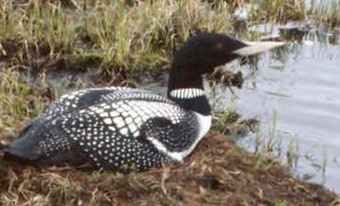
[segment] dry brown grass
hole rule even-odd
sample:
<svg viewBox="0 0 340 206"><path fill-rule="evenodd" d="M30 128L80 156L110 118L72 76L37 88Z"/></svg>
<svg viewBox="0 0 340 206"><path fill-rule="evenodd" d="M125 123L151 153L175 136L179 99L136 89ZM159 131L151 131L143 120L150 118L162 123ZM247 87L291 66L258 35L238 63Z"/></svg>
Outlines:
<svg viewBox="0 0 340 206"><path fill-rule="evenodd" d="M314 21L315 24L321 27L326 28L339 28L340 26L340 1L336 0L318 1L312 0L312 4L310 12L309 10L310 15Z"/></svg>
<svg viewBox="0 0 340 206"><path fill-rule="evenodd" d="M71 168L34 168L1 161L0 172L1 177L0 182L0 204L5 205L304 205L330 205L338 200L336 195L315 184L302 182L291 177L287 170L275 162L268 159L259 164L255 157L225 140L222 135L212 134L205 139L184 165L174 166L168 166L158 169L153 169L147 172L124 175L111 172L96 172L76 170Z"/></svg>
<svg viewBox="0 0 340 206"><path fill-rule="evenodd" d="M234 32L231 14L236 8L243 5L246 1L217 0L213 1L141 1L137 4L133 1L73 1L75 5L66 0L60 1L55 0L45 1L34 0L26 1L0 0L0 141L9 141L5 134L12 134L22 123L35 116L54 99L54 94L59 92L36 83L43 80L49 71L79 71L84 72L94 68L105 78L93 84L100 85L112 81L116 84L123 84L131 79L137 72L148 70L162 70L168 67L173 51L190 35L199 31ZM214 134L204 140L185 164L178 166L168 166L143 173L123 175L110 172L84 171L71 168L35 168L0 159L0 205L181 205L274 205L278 206L291 205L339 205L339 198L320 186L302 182L291 177L287 171L275 162L266 159L261 161L230 143L218 135ZM259 10L254 10L251 22L275 22L305 18L301 1L283 0L277 4L260 1ZM226 114L217 120L216 128L222 131L230 130L226 123L236 124L234 113ZM37 82L29 85L19 75L26 72L37 78Z"/></svg>

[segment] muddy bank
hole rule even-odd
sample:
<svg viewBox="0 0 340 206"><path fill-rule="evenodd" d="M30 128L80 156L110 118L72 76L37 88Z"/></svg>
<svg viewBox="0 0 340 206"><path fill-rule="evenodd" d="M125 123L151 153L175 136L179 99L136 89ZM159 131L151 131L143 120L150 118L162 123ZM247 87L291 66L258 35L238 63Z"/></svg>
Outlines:
<svg viewBox="0 0 340 206"><path fill-rule="evenodd" d="M316 184L302 182L292 177L287 170L275 162L255 156L244 151L228 141L222 136L214 132L203 140L185 164L177 166L168 166L158 169L153 169L147 172L125 175L109 172L94 172L69 168L35 168L27 166L23 166L1 160L0 173L1 177L0 182L1 195L0 200L0 205L141 205L336 205L340 203L339 198L333 193Z"/></svg>
<svg viewBox="0 0 340 206"><path fill-rule="evenodd" d="M231 13L227 4L220 3L212 10L208 5L201 3L193 4L194 1L169 4L159 0L154 4L141 4L137 7L126 7L121 3L109 5L102 1L89 11L71 11L64 9L63 5L46 4L42 5L35 1L36 5L25 4L22 10L12 6L4 6L4 15L0 43L0 72L12 74L3 76L0 86L0 132L0 140L4 143L10 142L13 138L2 134L16 131L19 126L39 113L70 86L75 89L87 86L124 85L138 87L156 82L166 82L158 73L166 70L173 50L188 36L199 31L233 32L231 18L227 18ZM33 168L0 159L0 205L336 205L340 204L339 197L320 186L302 182L292 177L285 168L259 154L254 155L248 153L229 142L220 135L215 133L207 136L184 165L166 167L139 174L121 175L110 172L104 172L77 170L70 168ZM140 73L145 74L146 67L150 72L152 82L144 82L143 78L137 79ZM261 19L277 13L269 7L270 14L256 17ZM22 78L17 72L29 74L27 78ZM226 85L239 83L241 81L227 81ZM280 13L281 17L290 16L285 13ZM273 8L285 8L273 4ZM165 15L164 11L170 11L171 15ZM54 81L47 81L51 75Z"/></svg>

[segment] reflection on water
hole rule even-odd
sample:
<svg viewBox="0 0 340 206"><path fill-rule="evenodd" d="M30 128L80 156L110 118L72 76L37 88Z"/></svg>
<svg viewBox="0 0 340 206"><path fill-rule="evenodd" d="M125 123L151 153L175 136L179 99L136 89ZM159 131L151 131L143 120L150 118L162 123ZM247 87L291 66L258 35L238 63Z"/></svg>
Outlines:
<svg viewBox="0 0 340 206"><path fill-rule="evenodd" d="M250 117L259 117L261 121L260 137L269 136L275 121L275 136L282 139L282 146L284 150L288 149L290 143L294 141L298 143L299 160L296 169L297 175L320 183L324 183L327 187L340 192L340 79L340 56L339 35L335 37L324 33L315 32L304 36L301 40L287 45L284 49L262 55L259 61L257 71L253 71L245 65L241 68L247 79L243 88L236 91L234 96L228 89L222 87L218 88L218 93L215 99L215 110L221 110L231 103L236 107L240 114ZM255 150L256 133L238 142L249 150Z"/></svg>

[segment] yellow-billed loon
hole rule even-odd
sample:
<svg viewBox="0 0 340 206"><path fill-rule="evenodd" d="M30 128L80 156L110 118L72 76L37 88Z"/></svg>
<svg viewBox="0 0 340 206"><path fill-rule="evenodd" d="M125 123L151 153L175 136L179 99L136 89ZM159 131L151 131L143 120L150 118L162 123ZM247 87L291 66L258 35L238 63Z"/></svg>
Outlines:
<svg viewBox="0 0 340 206"><path fill-rule="evenodd" d="M66 164L76 165L87 163L99 168L108 169L119 171L125 168L134 168L139 171L156 166L161 166L166 161L182 162L184 158L190 154L209 129L211 125L211 109L203 87L203 75L213 72L215 68L241 56L257 54L283 44L272 42L245 42L231 38L225 35L210 33L202 33L188 39L175 54L171 68L168 87L167 98L148 91L122 87L110 87L85 89L65 95L49 107L45 112L19 131L17 139L10 145L0 145L0 150L4 151L6 157L16 158L25 162L52 165Z"/></svg>

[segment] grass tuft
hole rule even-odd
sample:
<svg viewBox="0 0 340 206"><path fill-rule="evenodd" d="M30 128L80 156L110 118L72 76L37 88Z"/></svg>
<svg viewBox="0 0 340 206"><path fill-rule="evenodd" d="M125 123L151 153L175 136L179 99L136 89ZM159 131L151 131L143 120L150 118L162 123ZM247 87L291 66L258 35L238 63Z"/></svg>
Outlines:
<svg viewBox="0 0 340 206"><path fill-rule="evenodd" d="M227 0L183 1L169 0L139 1L135 0L117 1L106 0L82 1L66 0L58 1L50 0L46 1L32 0L26 1L0 0L0 134L10 133L15 130L24 122L40 113L51 100L63 93L63 85L54 91L38 85L46 79L47 73L90 71L95 70L114 84L121 84L125 81L133 81L130 75L146 70L162 70L164 66L168 66L173 53L184 40L194 33L209 31L234 33L232 14L236 9L241 7L248 1L244 0L233 1ZM127 175L99 171L89 172L72 169L34 168L0 160L0 205L179 205L211 205L215 204L236 205L302 205L306 204L335 205L339 203L339 198L318 186L296 180L289 175L274 161L268 159L266 154L271 152L281 144L270 137L262 148L262 152L255 153L255 158L217 135L211 135L203 140L193 154L183 165L151 170L144 173L134 173ZM291 20L300 20L306 18L303 0L256 1L251 0L252 8L250 23L269 22L285 22ZM243 122L234 110L228 110L224 113L216 115L215 129L227 134L238 135L241 131L248 130L252 122ZM312 14L322 22L327 21L337 22L336 5L323 17L317 15L324 15L312 9ZM239 75L224 82L228 85L243 85ZM296 146L292 144L291 149L286 156L293 165ZM39 81L28 83L24 78L25 74ZM102 85L108 82L95 83L97 85Z"/></svg>
<svg viewBox="0 0 340 206"><path fill-rule="evenodd" d="M254 0L250 0L252 7L250 16L252 21L262 22L279 23L283 22L285 23L289 21L304 20L306 17L306 9L304 0L284 0L270 1L262 0L258 1Z"/></svg>
<svg viewBox="0 0 340 206"><path fill-rule="evenodd" d="M2 59L6 60L9 67L14 65L42 72L59 65L63 69L76 69L79 62L73 61L89 57L97 59L97 64L87 65L79 64L85 67L97 66L102 73L111 76L124 70L133 71L147 68L154 69L168 63L175 48L189 36L200 31L208 31L223 32L228 31L230 17L227 4L221 3L212 10L205 2L185 1L140 1L132 7L121 1L94 1L91 6L80 5L75 9L65 9L61 4L36 1L32 4L20 4L13 0L8 1L1 1L2 10L0 10L0 24L5 25L0 28L0 45L2 45ZM64 61L70 64L57 64Z"/></svg>
<svg viewBox="0 0 340 206"><path fill-rule="evenodd" d="M340 8L340 1L336 0L319 1L313 0L312 0L311 4L311 8L309 12L315 22L316 25L321 26L325 28L330 28L339 27L340 25L340 12L339 14Z"/></svg>
<svg viewBox="0 0 340 206"><path fill-rule="evenodd" d="M46 103L49 103L49 99L45 98L46 92L42 88L31 86L21 81L18 72L11 69L4 71L0 71L0 133L5 133L11 131L15 125L19 125L21 122L25 121L30 118L34 118L37 114L41 112L44 107Z"/></svg>

